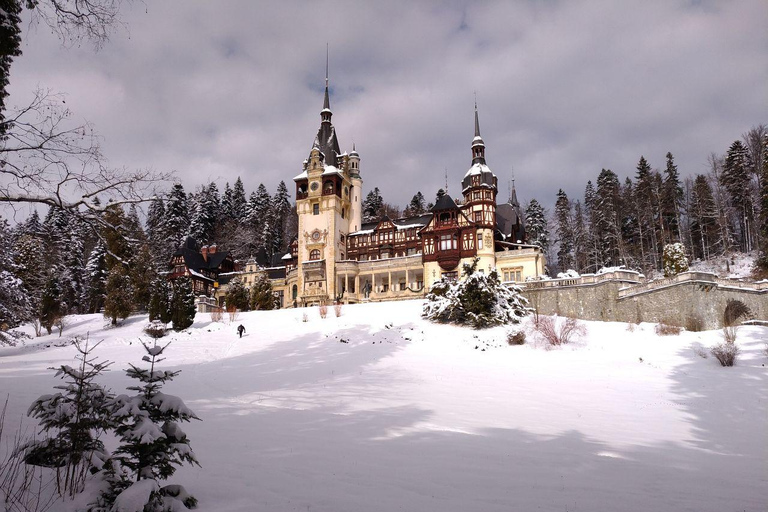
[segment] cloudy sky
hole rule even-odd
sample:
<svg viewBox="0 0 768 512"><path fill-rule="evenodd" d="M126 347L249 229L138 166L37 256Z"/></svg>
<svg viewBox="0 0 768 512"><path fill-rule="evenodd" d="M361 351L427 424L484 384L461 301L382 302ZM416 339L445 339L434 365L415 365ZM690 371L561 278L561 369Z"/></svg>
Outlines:
<svg viewBox="0 0 768 512"><path fill-rule="evenodd" d="M65 92L77 119L92 121L104 139L104 151L112 165L174 171L187 190L214 179L221 188L241 175L248 193L263 182L271 192L282 179L292 188L291 178L299 173L319 126L327 42L330 48L331 108L343 151L357 144L366 189L380 187L385 200L403 206L418 189L430 199L444 183L447 168L450 192L458 195L460 179L470 165L470 145L473 135L473 95L476 90L488 164L498 177L503 201L513 172L521 201L536 197L548 207L561 187L571 196L582 196L585 183L607 167L624 177L632 174L641 154L656 168L663 168L666 151L673 152L683 176L705 171L709 152L724 153L730 143L757 123L768 123L768 1L657 1L341 2L175 1L124 4L121 28L98 53L87 43L68 49L43 25L25 26L23 55L14 61L8 105L22 104L37 85Z"/></svg>

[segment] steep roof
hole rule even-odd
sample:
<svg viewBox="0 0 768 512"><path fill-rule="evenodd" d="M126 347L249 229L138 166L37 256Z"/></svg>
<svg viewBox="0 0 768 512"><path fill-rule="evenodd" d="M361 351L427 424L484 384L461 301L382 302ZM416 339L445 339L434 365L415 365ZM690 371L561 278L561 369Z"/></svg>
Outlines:
<svg viewBox="0 0 768 512"><path fill-rule="evenodd" d="M454 201L450 196L450 195L446 193L439 198L436 202L431 211L449 210L454 209L458 209L458 207Z"/></svg>

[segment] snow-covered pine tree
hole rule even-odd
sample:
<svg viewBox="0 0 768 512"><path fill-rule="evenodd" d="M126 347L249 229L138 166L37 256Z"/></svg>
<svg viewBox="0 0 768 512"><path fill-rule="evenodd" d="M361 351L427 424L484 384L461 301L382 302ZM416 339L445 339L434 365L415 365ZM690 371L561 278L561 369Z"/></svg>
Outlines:
<svg viewBox="0 0 768 512"><path fill-rule="evenodd" d="M22 321L29 319L32 315L32 304L28 293L22 281L17 274L18 268L15 262L15 255L10 228L6 220L0 217L0 343L1 345L5 336L4 332L11 328L17 327Z"/></svg>
<svg viewBox="0 0 768 512"><path fill-rule="evenodd" d="M586 265L580 272L595 272L604 265L603 257L599 235L599 228L596 192L591 180L588 180L585 190L584 197L584 223Z"/></svg>
<svg viewBox="0 0 768 512"><path fill-rule="evenodd" d="M227 310L234 308L241 311L249 311L249 292L239 277L234 277L228 284L226 296L226 306Z"/></svg>
<svg viewBox="0 0 768 512"><path fill-rule="evenodd" d="M574 223L573 235L574 243L574 254L575 270L580 273L585 272L588 264L589 244L589 235L585 221L581 202L577 200L574 205L573 215Z"/></svg>
<svg viewBox="0 0 768 512"><path fill-rule="evenodd" d="M150 201L148 208L145 225L145 230L151 253L154 265L159 269L164 267L168 262L174 248L169 242L165 227L166 214L163 199L157 197Z"/></svg>
<svg viewBox="0 0 768 512"><path fill-rule="evenodd" d="M129 222L121 205L117 204L112 204L107 207L104 213L103 219L106 225L102 231L102 236L106 244L106 261L107 269L110 270L117 265L127 265L131 256L130 234L128 230Z"/></svg>
<svg viewBox="0 0 768 512"><path fill-rule="evenodd" d="M64 380L64 384L55 386L60 392L44 395L33 402L27 413L38 420L41 428L40 433L46 435L44 439L30 442L26 447L24 459L27 463L56 469L57 490L61 496L73 497L84 489L86 479L91 473L91 469L98 470L109 456L100 437L114 427L108 405L113 397L111 393L95 381L112 363L108 361L100 361L92 354L99 344L89 345L88 339L76 338L72 341L79 354L75 357L80 363L75 367L64 365L57 367L56 376Z"/></svg>
<svg viewBox="0 0 768 512"><path fill-rule="evenodd" d="M21 51L20 47L21 43L21 19L20 15L23 3L16 1L6 1L1 4L0 15L0 36L2 39L2 51L0 54L0 138L4 138L9 128L11 123L6 123L5 113L6 109L5 100L8 95L7 88L9 84L10 68L13 58L21 55Z"/></svg>
<svg viewBox="0 0 768 512"><path fill-rule="evenodd" d="M727 192L729 205L733 208L739 233L739 243L741 250L747 252L753 248L753 232L754 214L752 200L752 186L750 173L751 165L749 151L740 140L736 140L729 147L720 176L720 182Z"/></svg>
<svg viewBox="0 0 768 512"><path fill-rule="evenodd" d="M549 238L548 223L544 209L536 199L531 199L525 210L525 227L527 235L527 239L528 243L539 246L545 253L549 247Z"/></svg>
<svg viewBox="0 0 768 512"><path fill-rule="evenodd" d="M221 207L222 217L229 219L235 219L233 191L228 181L227 183L226 181L224 191L221 197Z"/></svg>
<svg viewBox="0 0 768 512"><path fill-rule="evenodd" d="M377 186L374 189L370 191L362 202L361 206L362 210L363 222L371 222L379 219L382 209L384 205L384 201Z"/></svg>
<svg viewBox="0 0 768 512"><path fill-rule="evenodd" d="M574 268L574 259L573 255L574 247L574 243L573 222L570 202L566 193L561 188L557 194L557 199L555 205L555 212L556 230L558 246L558 265L561 271L566 271Z"/></svg>
<svg viewBox="0 0 768 512"><path fill-rule="evenodd" d="M42 295L39 308L38 316L41 326L45 328L48 334L52 334L52 329L54 325L65 313L61 300L61 289L59 279L55 273L51 273L48 278L44 289Z"/></svg>
<svg viewBox="0 0 768 512"><path fill-rule="evenodd" d="M266 188L263 184L259 184L256 192L251 194L249 199L247 215L245 222L248 229L252 233L253 241L252 253L257 253L259 249L265 246L266 242L263 237L265 228L265 220L271 207L271 198Z"/></svg>
<svg viewBox="0 0 768 512"><path fill-rule="evenodd" d="M160 276L155 278L152 285L152 291L148 311L150 321L160 320L164 325L172 321L172 317L171 305L173 292L171 284L165 277Z"/></svg>
<svg viewBox="0 0 768 512"><path fill-rule="evenodd" d="M664 177L661 200L661 212L666 231L670 233L670 239L674 241L681 241L680 222L680 211L683 201L683 190L681 186L678 169L674 162L674 157L670 151L666 155L666 167L664 173Z"/></svg>
<svg viewBox="0 0 768 512"><path fill-rule="evenodd" d="M167 199L165 206L165 213L164 230L172 248L172 251L181 246L186 237L189 230L189 214L188 199L183 186L179 183L173 185Z"/></svg>
<svg viewBox="0 0 768 512"><path fill-rule="evenodd" d="M706 176L701 174L696 176L692 189L690 210L688 214L691 223L690 230L694 246L692 250L694 256L707 261L715 252L717 243L723 238L719 232L718 214L711 187Z"/></svg>
<svg viewBox="0 0 768 512"><path fill-rule="evenodd" d="M764 137L764 150L762 162L760 185L760 192L759 196L760 204L760 252L756 264L758 271L768 276L768 133Z"/></svg>
<svg viewBox="0 0 768 512"><path fill-rule="evenodd" d="M217 187L214 181L204 186L196 196L196 203L189 228L189 234L198 242L204 245L215 243L214 236L214 229L221 212L221 203Z"/></svg>
<svg viewBox="0 0 768 512"><path fill-rule="evenodd" d="M102 240L99 239L90 254L87 261L86 268L86 276L84 298L82 301L86 312L91 313L98 313L104 305L106 294L106 283L108 275L106 264L106 248Z"/></svg>
<svg viewBox="0 0 768 512"><path fill-rule="evenodd" d="M118 424L115 430L120 439L120 444L115 453L115 459L125 468L129 469L134 482L119 479L113 482L114 510L122 510L127 503L133 503L137 496L143 496L143 507L130 509L156 512L183 510L179 507L194 508L198 502L179 485L161 487L161 482L172 476L178 467L184 464L199 465L186 435L179 424L199 418L186 406L181 398L162 392L162 386L176 377L181 372L156 370L155 365L165 359L161 357L168 344L159 347L156 340L152 346L143 343L146 353L142 360L149 363L149 369L144 369L131 364L126 374L138 383L126 389L137 393L132 395L123 394L115 398L113 406L113 418Z"/></svg>
<svg viewBox="0 0 768 512"><path fill-rule="evenodd" d="M276 300L273 294L270 280L265 272L259 272L256 276L253 284L250 290L250 308L253 310L271 310L276 308Z"/></svg>
<svg viewBox="0 0 768 512"><path fill-rule="evenodd" d="M683 244L679 242L669 244L665 244L663 252L663 269L665 277L671 277L683 272L688 271L689 267L688 260L685 253L685 248Z"/></svg>
<svg viewBox="0 0 768 512"><path fill-rule="evenodd" d="M443 278L434 284L427 295L421 315L430 320L442 323L453 323L471 326L475 328L482 328L511 323L518 323L531 312L527 306L528 302L522 295L519 287L502 285L495 270L487 275L476 271L477 259L470 265L466 263L463 267L463 278L459 281L453 281Z"/></svg>
<svg viewBox="0 0 768 512"><path fill-rule="evenodd" d="M639 205L636 199L635 187L630 177L627 177L624 184L621 188L621 203L623 206L619 211L621 230L621 236L623 241L625 264L632 267L640 266L638 262L644 261L644 254L642 245L640 243L641 238L640 233L642 229L639 223L638 210Z"/></svg>
<svg viewBox="0 0 768 512"><path fill-rule="evenodd" d="M173 290L171 304L171 320L174 330L181 331L191 326L194 322L196 311L194 295L191 282L188 277L180 277L175 280L173 284Z"/></svg>
<svg viewBox="0 0 768 512"><path fill-rule="evenodd" d="M609 169L602 169L597 181L597 188L595 192L595 202L593 211L596 224L594 234L600 254L600 262L602 266L615 266L620 264L620 256L619 245L621 241L621 236L619 216L619 204L620 186L617 176Z"/></svg>
<svg viewBox="0 0 768 512"><path fill-rule="evenodd" d="M276 192L272 200L272 206L274 227L273 230L275 237L272 244L274 254L283 254L287 249L288 241L287 228L287 224L292 208L290 201L290 196L285 182L281 181L278 185Z"/></svg>
<svg viewBox="0 0 768 512"><path fill-rule="evenodd" d="M239 223L245 218L247 202L243 183L239 175L233 186L229 215ZM284 182L282 186L285 186Z"/></svg>
<svg viewBox="0 0 768 512"><path fill-rule="evenodd" d="M142 243L134 249L130 259L129 274L133 292L132 302L134 308L140 311L146 311L151 298L151 285L157 275L152 262L152 257L148 243Z"/></svg>
<svg viewBox="0 0 768 512"><path fill-rule="evenodd" d="M133 298L134 294L131 280L124 266L120 264L115 264L108 274L106 285L106 294L104 306L104 317L111 320L111 325L117 325L118 321L127 318L133 310Z"/></svg>

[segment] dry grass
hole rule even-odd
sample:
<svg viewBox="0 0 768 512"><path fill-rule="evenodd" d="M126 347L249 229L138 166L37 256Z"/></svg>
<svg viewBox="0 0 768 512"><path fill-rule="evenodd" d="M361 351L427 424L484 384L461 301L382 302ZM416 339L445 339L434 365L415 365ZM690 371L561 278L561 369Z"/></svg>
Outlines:
<svg viewBox="0 0 768 512"><path fill-rule="evenodd" d="M682 327L671 325L665 322L661 322L655 326L654 330L657 335L662 336L666 336L679 335L682 331Z"/></svg>
<svg viewBox="0 0 768 512"><path fill-rule="evenodd" d="M342 310L342 305L341 303L338 303L334 304L334 313L337 318L341 316Z"/></svg>
<svg viewBox="0 0 768 512"><path fill-rule="evenodd" d="M734 366L740 349L733 343L726 342L712 347L711 352L714 357L719 361L722 366L727 367Z"/></svg>
<svg viewBox="0 0 768 512"><path fill-rule="evenodd" d="M727 326L723 328L723 336L725 343L734 344L736 340L738 327L736 326Z"/></svg>
<svg viewBox="0 0 768 512"><path fill-rule="evenodd" d="M320 317L324 320L327 316L328 310L328 306L324 304L320 304L318 309Z"/></svg>
<svg viewBox="0 0 768 512"><path fill-rule="evenodd" d="M238 319L239 313L239 312L236 307L232 306L227 308L227 312L229 316L229 320L231 324L232 323L234 322Z"/></svg>
<svg viewBox="0 0 768 512"><path fill-rule="evenodd" d="M566 318L561 323L556 316L540 316L536 329L550 346L558 346L570 343L580 336L584 335L586 331L584 326L574 318Z"/></svg>
<svg viewBox="0 0 768 512"><path fill-rule="evenodd" d="M507 333L507 343L511 346L516 346L523 345L526 340L526 336L525 331L516 329L510 329Z"/></svg>
<svg viewBox="0 0 768 512"><path fill-rule="evenodd" d="M686 316L685 325L686 331L693 332L699 332L704 331L704 322L701 316L696 314Z"/></svg>
<svg viewBox="0 0 768 512"><path fill-rule="evenodd" d="M307 313L306 312L302 314L302 322L307 323L309 319L309 317Z"/></svg>
<svg viewBox="0 0 768 512"><path fill-rule="evenodd" d="M214 309L213 309L210 314L211 320L213 322L219 323L223 321L223 308L218 307Z"/></svg>

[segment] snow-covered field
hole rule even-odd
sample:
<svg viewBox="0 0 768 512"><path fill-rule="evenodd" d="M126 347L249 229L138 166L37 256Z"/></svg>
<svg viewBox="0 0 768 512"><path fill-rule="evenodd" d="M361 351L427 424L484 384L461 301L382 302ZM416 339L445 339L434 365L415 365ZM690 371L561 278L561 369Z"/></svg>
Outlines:
<svg viewBox="0 0 768 512"><path fill-rule="evenodd" d="M550 511L768 511L768 381L765 349L768 327L740 327L737 343L743 352L736 368L722 368L713 357L700 356L723 338L715 331L658 338L649 323L628 331L627 324L586 322L587 334L579 343L548 351L529 333L526 346L507 346L503 328L481 331L431 324L420 319L421 301L345 306L340 317L320 318L316 309L245 313L233 324L211 323L208 314L199 314L191 330L173 334L163 368L183 371L165 390L178 395L204 420L184 426L203 468L182 467L173 478L200 499L200 509L214 511ZM0 348L0 394L10 394L6 423L15 424L33 400L59 382L48 367L73 361L74 348L54 344L60 340L55 333L19 348ZM138 341L147 317L131 317L121 327L105 329L102 316L72 316L63 336L89 333L92 340L104 339L97 355L117 362L101 382L122 393L129 379L119 369L140 361L143 351ZM234 331L240 322L248 329L241 340Z"/></svg>

